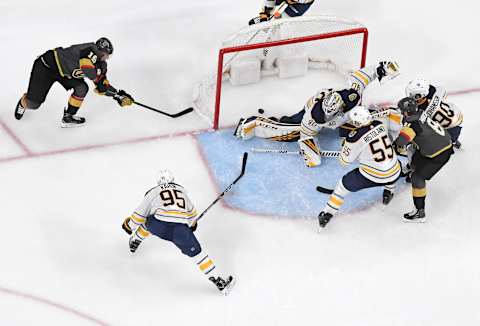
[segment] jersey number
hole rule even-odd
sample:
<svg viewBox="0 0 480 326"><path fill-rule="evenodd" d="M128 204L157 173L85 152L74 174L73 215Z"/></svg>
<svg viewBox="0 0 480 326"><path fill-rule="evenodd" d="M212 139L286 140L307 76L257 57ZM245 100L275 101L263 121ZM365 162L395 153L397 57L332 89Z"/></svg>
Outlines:
<svg viewBox="0 0 480 326"><path fill-rule="evenodd" d="M164 202L164 206L170 206L175 204L179 207L183 209L185 209L185 200L183 196L182 198L182 192L178 190L167 189L160 192L159 194L161 198Z"/></svg>
<svg viewBox="0 0 480 326"><path fill-rule="evenodd" d="M377 162L382 162L386 160L387 158L392 160L394 152L390 141L387 134L381 137L381 139L382 143L380 143L380 139L376 139L369 143L370 149L374 159ZM375 146L378 142L379 144L379 145L376 149Z"/></svg>
<svg viewBox="0 0 480 326"><path fill-rule="evenodd" d="M436 121L437 122L444 128L448 128L452 123L452 118L453 118L455 114L453 110L451 110L449 104L442 102L437 110L432 116L432 120Z"/></svg>
<svg viewBox="0 0 480 326"><path fill-rule="evenodd" d="M434 119L428 118L427 117L426 122L438 135L445 136L445 131L442 127L439 122L432 120Z"/></svg>

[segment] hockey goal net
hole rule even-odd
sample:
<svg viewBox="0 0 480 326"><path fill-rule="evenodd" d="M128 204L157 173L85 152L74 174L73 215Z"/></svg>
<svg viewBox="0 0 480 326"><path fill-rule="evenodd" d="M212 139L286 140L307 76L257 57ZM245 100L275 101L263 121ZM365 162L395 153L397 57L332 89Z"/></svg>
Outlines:
<svg viewBox="0 0 480 326"><path fill-rule="evenodd" d="M201 81L196 87L194 94L194 107L197 113L208 121L214 129L218 129L221 111L222 82L229 80L233 83L236 68L240 67L239 71L250 69L256 65L260 73L252 73L264 76L277 75L291 77L293 68L293 76L304 68L317 68L333 70L345 75L358 68L364 67L366 59L368 32L367 28L358 22L333 16L315 16L280 19L247 27L232 35L223 42L218 54L218 61L216 72Z"/></svg>

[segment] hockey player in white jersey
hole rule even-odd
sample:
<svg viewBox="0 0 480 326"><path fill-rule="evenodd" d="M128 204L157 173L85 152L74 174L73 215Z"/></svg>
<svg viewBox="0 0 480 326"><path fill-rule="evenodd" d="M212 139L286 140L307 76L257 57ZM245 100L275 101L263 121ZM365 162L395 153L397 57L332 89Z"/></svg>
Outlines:
<svg viewBox="0 0 480 326"><path fill-rule="evenodd" d="M281 14L281 17L276 17L274 18L289 17L295 17L302 16L310 7L313 4L314 0L262 0L262 7L259 16L253 18L248 22L250 26L251 25L261 23L269 20L273 13L275 6L279 6L284 3L287 5Z"/></svg>
<svg viewBox="0 0 480 326"><path fill-rule="evenodd" d="M446 98L447 97L445 89L439 86L434 86L424 79L415 79L410 81L406 87L406 95L415 99L419 110L423 111L423 114L428 117L437 122L450 134L453 146L458 149L462 146L458 139L461 133L463 118L463 114L459 108L453 103L447 101Z"/></svg>
<svg viewBox="0 0 480 326"><path fill-rule="evenodd" d="M360 166L346 174L337 184L324 208L319 214L318 218L320 229L324 228L330 220L338 211L342 205L346 196L351 192L355 192L364 189L374 187L384 187L383 196L383 202L386 206L393 197L396 182L400 176L401 170L401 165L393 148L388 133L387 127L381 122L377 120L372 121L372 117L368 110L360 105L350 111L350 116L352 124L358 128L350 132L343 145L340 154L339 159L342 164L347 165L357 160L359 161Z"/></svg>
<svg viewBox="0 0 480 326"><path fill-rule="evenodd" d="M360 103L362 95L366 87L373 81L377 79L382 83L399 75L399 67L396 62L382 61L378 65L365 67L350 74L349 79L349 88L339 90L329 89L322 89L309 99L301 111L291 116L285 116L279 119L253 116L249 118L240 120L234 132L236 137L246 140L255 136L276 141L297 141L306 166L311 168L321 164L320 149L315 137L322 128L336 129L349 121L349 117L346 113Z"/></svg>
<svg viewBox="0 0 480 326"><path fill-rule="evenodd" d="M171 242L180 249L182 253L192 258L193 263L197 265L200 270L216 287L220 291L227 295L235 280L232 276L223 277L219 274L213 261L205 251L201 247L194 233L197 227L197 211L187 195L185 189L180 185L174 182L174 176L167 170L161 170L157 179L157 186L149 190L141 203L131 216L126 218L121 227L130 235L129 244L130 250L133 254L145 238L147 238L151 233L163 239Z"/></svg>

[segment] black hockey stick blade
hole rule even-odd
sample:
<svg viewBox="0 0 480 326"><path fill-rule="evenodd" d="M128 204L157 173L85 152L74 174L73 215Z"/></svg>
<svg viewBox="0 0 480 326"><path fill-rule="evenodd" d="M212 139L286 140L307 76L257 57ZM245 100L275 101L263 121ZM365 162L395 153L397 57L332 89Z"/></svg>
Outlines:
<svg viewBox="0 0 480 326"><path fill-rule="evenodd" d="M331 194L335 191L332 189L330 189L319 186L317 186L316 189L318 192L326 194Z"/></svg>
<svg viewBox="0 0 480 326"><path fill-rule="evenodd" d="M176 118L187 114L193 111L194 110L193 107L190 107L183 110L177 113L171 114L154 108L138 102L134 101L135 104L147 109L151 110L164 115L168 116L172 118Z"/></svg>

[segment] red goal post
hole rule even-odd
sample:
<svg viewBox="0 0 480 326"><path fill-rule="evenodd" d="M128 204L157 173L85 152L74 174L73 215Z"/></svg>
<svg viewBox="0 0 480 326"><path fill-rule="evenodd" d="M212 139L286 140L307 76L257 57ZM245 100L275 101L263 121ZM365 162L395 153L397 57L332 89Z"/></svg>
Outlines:
<svg viewBox="0 0 480 326"><path fill-rule="evenodd" d="M282 19L262 24L263 29L255 28L256 26L248 27L243 30L251 29L249 38L245 44L224 47L219 50L216 76L210 79L210 83L214 84L214 98L213 117L208 117L212 124L213 129L218 129L219 125L221 96L222 92L222 83L225 79L225 72L228 67L237 57L237 55L243 52L261 49L268 49L283 46L311 43L315 46L314 42L323 40L345 38L352 37L358 40L355 45L348 44L348 48L340 49L340 52L350 50L357 53L345 53L348 55L359 57L358 63L350 63L350 66L341 66L335 68L334 70L346 72L365 67L368 41L368 29L364 26L356 22L331 16L315 16L313 17L306 17ZM307 35L303 35L269 40L261 42L255 42L255 37L260 31L277 26L281 26L292 22L297 23L303 23L311 28L305 28ZM320 28L325 30L333 29L333 31L321 31L308 35L312 29L310 23L314 24L320 20L323 24L327 22L330 28ZM194 107L199 111L197 100L199 95L196 93L194 101ZM237 34L233 34L224 44L232 43L231 39L235 39ZM324 61L335 64L337 58L334 57ZM224 60L227 54L234 54L228 60ZM213 108L206 108L209 111Z"/></svg>

